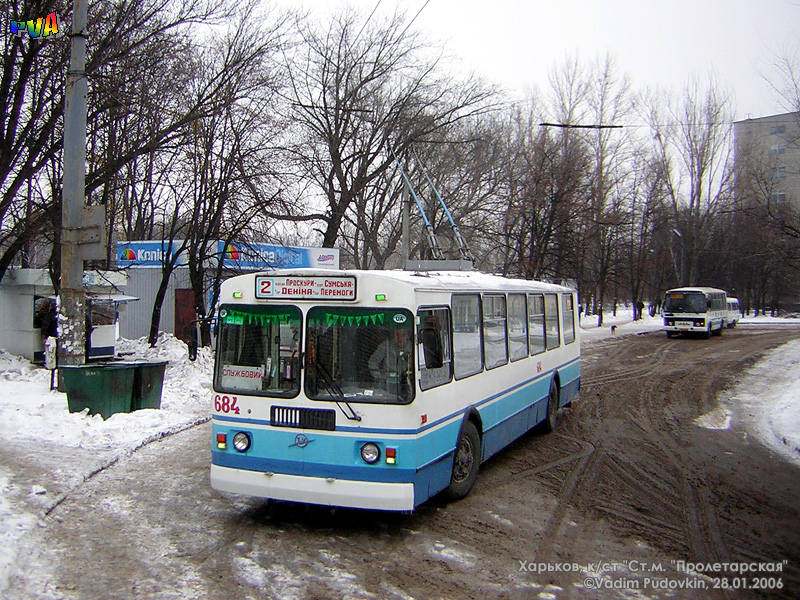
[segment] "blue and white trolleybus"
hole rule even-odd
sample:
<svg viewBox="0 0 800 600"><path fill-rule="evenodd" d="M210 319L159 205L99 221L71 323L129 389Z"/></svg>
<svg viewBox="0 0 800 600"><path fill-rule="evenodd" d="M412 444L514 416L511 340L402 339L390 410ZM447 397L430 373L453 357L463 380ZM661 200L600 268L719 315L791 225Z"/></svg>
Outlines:
<svg viewBox="0 0 800 600"><path fill-rule="evenodd" d="M573 401L580 387L580 356L575 291L563 286L467 272L349 271L299 269L239 275L222 283L214 377L211 484L216 490L280 500L325 505L409 512L443 489L452 500L465 496L473 486L481 463L533 427L554 428L559 408Z"/></svg>

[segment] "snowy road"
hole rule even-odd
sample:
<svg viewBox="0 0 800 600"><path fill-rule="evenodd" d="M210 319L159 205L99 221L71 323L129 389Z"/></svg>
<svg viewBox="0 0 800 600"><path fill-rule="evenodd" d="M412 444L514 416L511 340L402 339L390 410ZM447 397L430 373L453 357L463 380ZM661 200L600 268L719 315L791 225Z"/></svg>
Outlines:
<svg viewBox="0 0 800 600"><path fill-rule="evenodd" d="M721 585L764 585L766 598L800 597L800 470L755 440L735 413L725 426L707 427L703 419L719 408L715 400L736 383L739 374L765 352L798 337L797 328L743 327L710 340L667 340L659 333L598 341L585 347L581 398L564 416L556 434L528 435L484 465L472 495L455 504L432 501L408 516L274 504L216 494L208 488L209 427L206 423L147 445L72 488L23 545L17 563L24 567L11 579L7 599L210 598L512 598L759 598L762 592L721 590ZM734 578L735 573L685 573L679 561L702 564L741 563L781 569L762 578ZM37 468L24 455L23 445L14 445L19 451L15 473ZM43 468L58 476L58 455L55 449Z"/></svg>

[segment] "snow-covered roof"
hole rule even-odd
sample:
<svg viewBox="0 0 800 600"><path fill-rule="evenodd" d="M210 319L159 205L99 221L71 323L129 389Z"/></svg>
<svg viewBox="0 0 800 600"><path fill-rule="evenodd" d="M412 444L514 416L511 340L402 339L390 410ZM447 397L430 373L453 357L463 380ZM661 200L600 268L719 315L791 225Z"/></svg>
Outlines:
<svg viewBox="0 0 800 600"><path fill-rule="evenodd" d="M667 290L666 294L667 293L677 293L681 292L688 293L703 293L707 294L712 293L721 293L728 294L725 290L709 287L702 287L688 286Z"/></svg>
<svg viewBox="0 0 800 600"><path fill-rule="evenodd" d="M307 268L309 269L285 269L268 272L268 274L279 276L296 275L329 277L336 276L349 276L377 278L408 284L416 289L426 288L438 290L485 290L514 291L541 291L548 292L569 291L571 288L556 284L539 281L511 278L474 271L436 271L378 270L364 270L350 269L336 270Z"/></svg>

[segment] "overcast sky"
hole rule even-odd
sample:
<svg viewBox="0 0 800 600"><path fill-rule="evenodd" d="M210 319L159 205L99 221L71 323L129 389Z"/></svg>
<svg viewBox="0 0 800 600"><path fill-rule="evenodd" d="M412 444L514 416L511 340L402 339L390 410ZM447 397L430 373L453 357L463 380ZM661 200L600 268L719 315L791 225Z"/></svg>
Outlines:
<svg viewBox="0 0 800 600"><path fill-rule="evenodd" d="M615 61L619 73L628 75L634 88L657 85L678 94L692 74L703 84L711 73L734 94L737 119L763 116L784 112L779 102L771 93L764 76L773 76L773 55L782 48L800 43L800 0L546 0L380 0L379 11L390 11L399 6L412 18L423 8L414 25L444 43L448 51L462 60L476 72L518 94L532 86L548 87L548 73L568 55L578 55L585 63L610 55ZM298 3L319 13L347 4L370 14L379 0L274 0L279 4Z"/></svg>

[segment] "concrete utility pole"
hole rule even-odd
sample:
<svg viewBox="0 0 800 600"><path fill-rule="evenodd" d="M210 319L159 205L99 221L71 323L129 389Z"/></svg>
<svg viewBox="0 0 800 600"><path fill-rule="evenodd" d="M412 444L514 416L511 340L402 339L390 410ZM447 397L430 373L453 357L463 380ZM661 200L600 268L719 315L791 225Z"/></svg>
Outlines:
<svg viewBox="0 0 800 600"><path fill-rule="evenodd" d="M86 210L85 203L86 113L88 84L85 73L87 10L87 0L73 0L73 13L70 62L66 82L66 96L64 126L61 257L61 277L59 311L59 333L58 364L63 367L85 364L85 329L86 297L83 284L83 259L84 227Z"/></svg>

